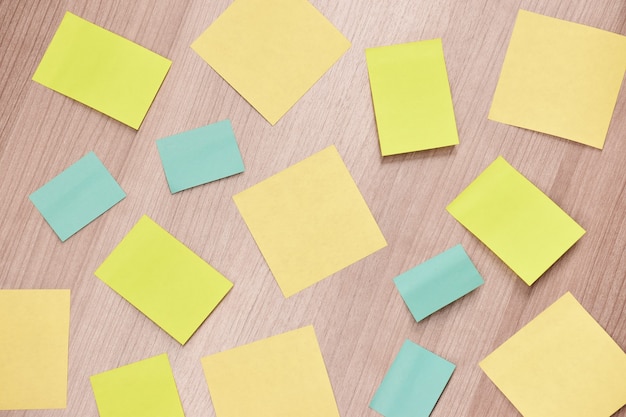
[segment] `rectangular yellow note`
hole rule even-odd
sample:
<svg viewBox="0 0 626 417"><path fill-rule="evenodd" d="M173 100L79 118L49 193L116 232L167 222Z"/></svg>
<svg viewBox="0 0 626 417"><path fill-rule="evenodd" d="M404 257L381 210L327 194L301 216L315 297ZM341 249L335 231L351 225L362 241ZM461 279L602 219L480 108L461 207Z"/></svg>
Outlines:
<svg viewBox="0 0 626 417"><path fill-rule="evenodd" d="M480 174L447 208L454 217L488 247L530 286L573 245L586 232L576 222L542 192L503 159L499 157Z"/></svg>
<svg viewBox="0 0 626 417"><path fill-rule="evenodd" d="M336 148L331 146L234 196L235 203L268 264L283 294L288 297L312 285L386 246L386 241Z"/></svg>
<svg viewBox="0 0 626 417"><path fill-rule="evenodd" d="M296 416L301 417L339 417L337 406L321 352L313 327L305 327L202 358L202 364L217 417L251 416L258 417Z"/></svg>
<svg viewBox="0 0 626 417"><path fill-rule="evenodd" d="M603 147L626 67L626 36L526 11L521 9L518 14L495 93L488 119L545 133L585 144L599 149Z"/></svg>
<svg viewBox="0 0 626 417"><path fill-rule="evenodd" d="M524 417L606 417L612 415L626 403L626 354L569 292L558 300L499 347L480 363L481 368Z"/></svg>
<svg viewBox="0 0 626 417"><path fill-rule="evenodd" d="M97 110L131 127L138 129L145 117L171 65L171 61L120 36L87 21L67 11L32 79L43 85Z"/></svg>
<svg viewBox="0 0 626 417"><path fill-rule="evenodd" d="M382 156L443 147L458 144L459 142L441 39L431 40L365 49L373 102Z"/></svg>
<svg viewBox="0 0 626 417"><path fill-rule="evenodd" d="M68 373L68 348L70 313L70 290L0 290L0 410L48 409L66 408Z"/></svg>

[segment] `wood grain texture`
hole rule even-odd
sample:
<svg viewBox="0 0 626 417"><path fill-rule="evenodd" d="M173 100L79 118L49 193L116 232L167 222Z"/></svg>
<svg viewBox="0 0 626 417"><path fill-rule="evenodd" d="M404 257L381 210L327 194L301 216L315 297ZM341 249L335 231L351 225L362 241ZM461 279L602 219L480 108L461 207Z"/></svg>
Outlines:
<svg viewBox="0 0 626 417"><path fill-rule="evenodd" d="M458 365L432 416L518 416L517 411L479 369L477 362L567 291L571 291L622 348L626 348L626 115L626 94L620 93L604 150L489 121L487 114L518 8L522 8L626 35L626 4L621 0L397 0L311 0L314 5L352 42L352 47L273 128L188 47L194 39L230 4L230 0L65 0L0 0L0 243L0 288L71 288L71 314L68 407L64 410L0 412L5 417L98 416L88 376L167 351L187 417L215 417L200 364L200 357L309 324L314 324L342 417L377 416L367 404L406 337ZM389 243L388 247L285 300L232 201L232 195L332 144L336 145ZM147 214L231 280L236 285L184 348L92 274L142 214ZM68 10L173 60L173 65L141 128L137 131L29 80L64 14ZM530 288L444 210L446 205L500 154L542 190L587 230L587 234ZM364 54L364 48L442 37L460 138L456 147L382 158L379 151ZM63 244L28 200L29 194L93 149L129 196ZM226 118L231 118L247 172L170 196L154 140ZM461 242L485 279L483 287L416 324L394 287L392 277ZM615 415L626 416L624 408Z"/></svg>

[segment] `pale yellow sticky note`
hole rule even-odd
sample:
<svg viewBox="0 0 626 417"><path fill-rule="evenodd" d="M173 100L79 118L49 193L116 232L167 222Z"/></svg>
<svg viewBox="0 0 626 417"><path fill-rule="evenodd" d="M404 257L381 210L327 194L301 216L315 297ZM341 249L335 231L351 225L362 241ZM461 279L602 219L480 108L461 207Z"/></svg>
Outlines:
<svg viewBox="0 0 626 417"><path fill-rule="evenodd" d="M558 300L483 360L479 366L519 411L525 417L608 417L626 404L626 354L569 292Z"/></svg>
<svg viewBox="0 0 626 417"><path fill-rule="evenodd" d="M202 358L202 364L217 417L269 417L286 416L309 417L339 417L337 407L331 385L313 327L305 327Z"/></svg>
<svg viewBox="0 0 626 417"><path fill-rule="evenodd" d="M35 409L57 409L66 407L68 372L68 350L70 307L70 290L0 290L0 410Z"/></svg>
<svg viewBox="0 0 626 417"><path fill-rule="evenodd" d="M161 85L171 65L171 61L122 37L85 20L67 11L32 79L39 83L101 112L135 129L139 128Z"/></svg>
<svg viewBox="0 0 626 417"><path fill-rule="evenodd" d="M520 9L518 14L495 93L488 119L549 134L582 143L597 148L603 147L626 67L626 37L598 29L541 15Z"/></svg>
<svg viewBox="0 0 626 417"><path fill-rule="evenodd" d="M447 208L454 217L488 247L530 286L577 241L586 232L576 222L542 192L503 159L499 157L482 172Z"/></svg>
<svg viewBox="0 0 626 417"><path fill-rule="evenodd" d="M273 125L302 97L341 56L350 46L350 42L316 9L306 0L235 0L191 46L201 57L267 120Z"/></svg>
<svg viewBox="0 0 626 417"><path fill-rule="evenodd" d="M458 144L459 142L441 39L430 40L366 49L366 57L381 152L383 156L436 148Z"/></svg>
<svg viewBox="0 0 626 417"><path fill-rule="evenodd" d="M331 146L234 196L234 201L270 268L284 295L288 297L369 255L387 245L385 240L355 183L334 146Z"/></svg>
<svg viewBox="0 0 626 417"><path fill-rule="evenodd" d="M232 283L216 270L148 217L144 215L118 245L96 271L94 274L158 325L180 343L184 345L232 287Z"/></svg>

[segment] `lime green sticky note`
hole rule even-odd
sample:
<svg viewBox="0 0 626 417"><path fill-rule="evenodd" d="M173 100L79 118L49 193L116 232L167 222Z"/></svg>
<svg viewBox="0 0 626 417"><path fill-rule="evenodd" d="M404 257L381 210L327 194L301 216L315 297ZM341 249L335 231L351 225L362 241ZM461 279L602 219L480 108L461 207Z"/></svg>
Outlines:
<svg viewBox="0 0 626 417"><path fill-rule="evenodd" d="M90 379L100 417L153 417L157 416L176 417L185 417L167 354L157 356L91 376Z"/></svg>
<svg viewBox="0 0 626 417"><path fill-rule="evenodd" d="M444 390L455 368L454 364L418 345L407 339L401 348L371 401L369 407L386 417L428 417L431 413Z"/></svg>
<svg viewBox="0 0 626 417"><path fill-rule="evenodd" d="M436 148L458 144L459 142L441 39L428 40L366 49L366 57L381 151L383 156Z"/></svg>
<svg viewBox="0 0 626 417"><path fill-rule="evenodd" d="M106 30L71 13L67 12L33 76L33 80L101 112L135 129L139 128L161 85L171 65L171 61L118 35Z"/></svg>
<svg viewBox="0 0 626 417"><path fill-rule="evenodd" d="M584 229L580 226L548 197L516 170L502 157L498 158L480 174L447 208L449 213L486 245L530 286L573 245L585 233Z"/></svg>
<svg viewBox="0 0 626 417"><path fill-rule="evenodd" d="M212 267L148 217L144 215L118 245L96 271L95 275L132 304L179 342L184 345L191 336L214 309L232 287L232 283Z"/></svg>

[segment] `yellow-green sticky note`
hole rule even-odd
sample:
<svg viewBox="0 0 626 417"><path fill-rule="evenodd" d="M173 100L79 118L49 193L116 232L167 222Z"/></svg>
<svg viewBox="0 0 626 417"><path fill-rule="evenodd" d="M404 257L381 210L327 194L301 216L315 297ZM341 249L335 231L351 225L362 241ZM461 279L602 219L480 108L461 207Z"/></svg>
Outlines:
<svg viewBox="0 0 626 417"><path fill-rule="evenodd" d="M226 81L266 119L273 125L302 97L343 54L350 46L350 42L312 5L306 0L235 0L190 46Z"/></svg>
<svg viewBox="0 0 626 417"><path fill-rule="evenodd" d="M447 207L448 212L487 246L521 278L530 286L573 245L585 233L584 229L580 226L555 203L514 168L503 157L499 157L490 165L453 201Z"/></svg>
<svg viewBox="0 0 626 417"><path fill-rule="evenodd" d="M269 417L286 416L309 417L339 417L338 411L332 388L317 339L312 325L305 327L202 358L202 364L213 404L217 417Z"/></svg>
<svg viewBox="0 0 626 417"><path fill-rule="evenodd" d="M100 417L185 417L167 354L162 354L157 356L91 376L90 379Z"/></svg>
<svg viewBox="0 0 626 417"><path fill-rule="evenodd" d="M147 216L144 215L117 246L96 271L95 275L169 334L181 344L185 344L232 287L232 283L216 270Z"/></svg>
<svg viewBox="0 0 626 417"><path fill-rule="evenodd" d="M366 49L366 57L381 152L383 156L436 148L454 145L459 143L458 135L441 39L428 40Z"/></svg>
<svg viewBox="0 0 626 417"><path fill-rule="evenodd" d="M626 354L573 296L568 292L480 362L480 367L524 417L608 417L626 404Z"/></svg>
<svg viewBox="0 0 626 417"><path fill-rule="evenodd" d="M145 117L171 65L171 61L137 44L68 12L67 12L33 76L33 80L47 87L99 111L133 128L138 129Z"/></svg>
<svg viewBox="0 0 626 417"><path fill-rule="evenodd" d="M48 290L0 290L0 410L51 409L65 408L67 399L68 365L68 348L70 313L70 290Z"/></svg>
<svg viewBox="0 0 626 417"><path fill-rule="evenodd" d="M488 118L500 122L549 134L602 149L626 68L626 37L621 35L523 10L519 10Z"/></svg>
<svg viewBox="0 0 626 417"><path fill-rule="evenodd" d="M234 196L234 201L272 272L285 297L289 297L386 246L386 241L336 148L331 146Z"/></svg>

